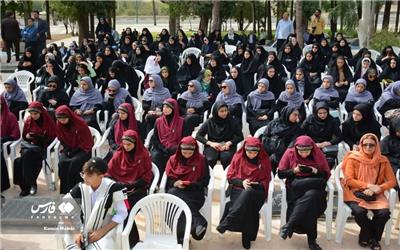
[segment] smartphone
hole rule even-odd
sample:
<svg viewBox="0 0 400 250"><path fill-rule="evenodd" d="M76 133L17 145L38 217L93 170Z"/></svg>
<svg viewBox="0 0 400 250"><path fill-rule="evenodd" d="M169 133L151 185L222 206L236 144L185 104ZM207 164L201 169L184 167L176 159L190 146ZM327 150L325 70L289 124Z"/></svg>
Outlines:
<svg viewBox="0 0 400 250"><path fill-rule="evenodd" d="M182 185L187 186L191 184L191 182L189 181L182 181Z"/></svg>
<svg viewBox="0 0 400 250"><path fill-rule="evenodd" d="M305 165L299 165L300 171L303 173L311 173L312 171L313 170L309 167Z"/></svg>

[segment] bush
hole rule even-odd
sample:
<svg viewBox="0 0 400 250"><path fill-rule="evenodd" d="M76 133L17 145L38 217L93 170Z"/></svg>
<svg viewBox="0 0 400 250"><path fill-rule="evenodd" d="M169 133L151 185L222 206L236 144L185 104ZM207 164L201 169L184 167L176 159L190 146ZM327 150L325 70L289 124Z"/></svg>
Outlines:
<svg viewBox="0 0 400 250"><path fill-rule="evenodd" d="M394 46L399 46L400 42L400 35L395 33L386 31L381 31L383 32L376 33L373 37L370 44L370 47L380 52L381 51L385 48L384 47L389 45Z"/></svg>

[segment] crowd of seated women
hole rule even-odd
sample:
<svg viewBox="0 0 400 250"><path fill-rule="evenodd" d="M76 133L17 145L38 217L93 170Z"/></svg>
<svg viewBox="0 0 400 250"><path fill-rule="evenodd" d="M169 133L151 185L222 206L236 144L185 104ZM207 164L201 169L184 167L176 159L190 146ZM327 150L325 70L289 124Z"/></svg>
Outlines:
<svg viewBox="0 0 400 250"><path fill-rule="evenodd" d="M31 48L27 48L17 70L28 70L36 75L36 80L31 86L31 90L40 88L38 98L30 103L14 78L3 82L5 91L1 94L1 144L22 138L20 157L14 163L14 183L21 187L20 197L37 194L37 180L48 145L56 138L60 141L61 149L57 168L60 181L60 193L65 194L82 180L80 173L85 162L91 158L94 144L91 129L101 132L96 113L106 111L102 116L107 121L109 150L103 159L108 163L107 176L122 184L127 190L130 207L146 195L153 178L151 167L154 162L161 174L167 173L166 191L183 199L189 206L193 216L191 232L194 239L202 239L209 224L199 212L204 203L204 191L210 179L209 166L213 169L219 161L227 173L230 199L217 229L221 234L228 230L242 232L242 245L247 249L256 238L259 224L258 211L267 197L270 172L287 181L288 221L280 230L280 237L285 239L294 233L307 234L309 249L321 249L317 242L317 220L326 208L325 186L332 168L337 165L339 144L343 141L352 150L345 157L343 171L348 189L361 191L366 195L381 195L376 206L351 195L345 197L361 229L358 244L379 250L383 226L389 216L382 192L395 186L393 176L399 168L400 122L400 62L392 47L387 46L375 61L365 47L353 56L345 37L339 33L331 46L325 38L302 57L301 50L294 35L289 36L281 51L267 52L263 46L248 46L245 39L231 56L227 54L219 30L206 37L201 29L188 40L184 31L179 30L176 36L170 35L165 28L154 40L148 28L137 34L126 28L119 44L105 31L97 34L97 41L87 40L80 47L73 42L63 56L54 43L38 55ZM199 57L189 53L181 62L178 57L189 47L199 48L206 64L201 65ZM5 160L2 153L2 192L10 186ZM22 131L19 131L18 119L20 111L26 112ZM131 245L138 241L139 236L135 226L130 235ZM381 126L389 126L390 134L381 139ZM365 215L366 209L372 209L377 219L369 220ZM144 110L139 120L136 111L138 101ZM252 137L258 132L259 138L247 137L246 122ZM143 142L150 133L151 138L147 149ZM183 232L178 231L178 241L182 240ZM343 121L343 109L349 114ZM142 80L135 70L143 72ZM386 177L377 176L380 170ZM382 121L377 121L377 115L382 116ZM304 217L310 218L304 225Z"/></svg>

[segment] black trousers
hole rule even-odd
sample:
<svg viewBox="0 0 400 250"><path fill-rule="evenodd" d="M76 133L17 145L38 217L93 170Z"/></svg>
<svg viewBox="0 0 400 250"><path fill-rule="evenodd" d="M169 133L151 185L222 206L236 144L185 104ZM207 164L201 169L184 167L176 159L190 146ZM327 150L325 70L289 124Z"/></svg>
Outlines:
<svg viewBox="0 0 400 250"><path fill-rule="evenodd" d="M230 197L231 201L227 203L225 208L224 213L219 226L224 229L236 232L242 232L242 238L248 241L255 241L256 239L259 227L259 211L264 203L265 199L265 192L262 190L257 190L252 188L246 189L236 189L232 188L230 192Z"/></svg>
<svg viewBox="0 0 400 250"><path fill-rule="evenodd" d="M1 162L0 161L1 167L1 174L0 172L1 178L1 191L4 191L10 188L10 184L8 171L5 159L3 156L3 145L1 144L0 154Z"/></svg>
<svg viewBox="0 0 400 250"><path fill-rule="evenodd" d="M193 114L189 115L186 115L184 118L184 124L187 124L190 129L191 134L192 133L195 127L199 126L202 122L202 116L201 116L197 114Z"/></svg>
<svg viewBox="0 0 400 250"><path fill-rule="evenodd" d="M367 242L371 239L376 239L374 240L380 241L383 233L386 222L390 219L390 213L389 209L381 209L371 210L374 215L371 221L367 216L368 210L359 206L357 202L345 202L351 209L352 213L355 218L356 223L360 226L359 241Z"/></svg>
<svg viewBox="0 0 400 250"><path fill-rule="evenodd" d="M17 62L19 59L19 54L20 50L19 43L19 39L15 39L17 40L7 40L3 41L5 42L6 51L7 55L7 59L8 61L11 60L11 50L13 47L14 44L14 50Z"/></svg>
<svg viewBox="0 0 400 250"><path fill-rule="evenodd" d="M282 47L283 45L286 40L287 39L277 39L276 52L278 55L280 51L281 53Z"/></svg>
<svg viewBox="0 0 400 250"><path fill-rule="evenodd" d="M160 176L162 176L165 170L166 164L168 160L173 153L170 154L166 152L160 150L160 149L153 147L150 152L151 154L151 158L153 163L156 164L159 170L160 174ZM161 181L161 178L160 178L158 183L162 182Z"/></svg>
<svg viewBox="0 0 400 250"><path fill-rule="evenodd" d="M221 152L217 151L213 148L205 145L204 154L207 160L209 166L212 168L216 165L217 161L220 160L222 165L224 169L229 165L235 152L236 152L236 146L231 145L233 146L227 151L223 151Z"/></svg>
<svg viewBox="0 0 400 250"><path fill-rule="evenodd" d="M309 36L308 44L317 43L319 44L322 39L324 38L324 34L315 35L311 34Z"/></svg>
<svg viewBox="0 0 400 250"><path fill-rule="evenodd" d="M76 184L82 181L81 176L80 178L80 173L85 162L89 160L91 156L91 153L87 153L83 151L79 151L77 154L72 157L68 157L63 153L61 153L58 167L59 167L60 189L60 194L65 194L69 192Z"/></svg>
<svg viewBox="0 0 400 250"><path fill-rule="evenodd" d="M21 157L15 159L14 164L14 183L19 185L22 191L29 191L32 186L36 185L36 181L41 170L44 153L42 152L37 152L30 150L21 153Z"/></svg>
<svg viewBox="0 0 400 250"><path fill-rule="evenodd" d="M204 192L198 191L190 191L173 187L168 190L167 192L180 198L188 205L192 214L191 233L192 237L197 240L201 240L204 236L206 232L206 230L199 235L196 232L196 227L200 225L206 228L208 224L206 220L199 211L204 204L205 201ZM178 219L177 234L178 238L178 242L182 243L185 231L186 219L183 213Z"/></svg>
<svg viewBox="0 0 400 250"><path fill-rule="evenodd" d="M319 190L313 189L305 192L302 196L298 197L293 197L293 193L288 193L287 225L294 229L294 232L302 234L307 234L308 241L314 241L317 237L317 220L320 216L325 211L326 207L326 192L323 190Z"/></svg>

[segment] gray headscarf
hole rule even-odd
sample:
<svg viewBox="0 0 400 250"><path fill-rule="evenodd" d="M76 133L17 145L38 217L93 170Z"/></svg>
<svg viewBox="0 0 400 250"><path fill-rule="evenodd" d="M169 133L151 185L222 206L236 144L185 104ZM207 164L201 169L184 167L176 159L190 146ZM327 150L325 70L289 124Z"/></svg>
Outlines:
<svg viewBox="0 0 400 250"><path fill-rule="evenodd" d="M160 76L156 74L153 74L149 77L152 77L154 81L154 88L150 88L146 89L143 95L143 100L152 102L150 106L155 107L161 106L165 99L172 97L168 89L163 86L163 82Z"/></svg>
<svg viewBox="0 0 400 250"><path fill-rule="evenodd" d="M18 86L17 82L13 79L8 79L3 83L6 84L11 85L13 88L12 92L8 93L10 92L4 91L2 94L2 95L6 100L9 107L13 101L20 102L28 102L26 98L25 94L22 89Z"/></svg>
<svg viewBox="0 0 400 250"><path fill-rule="evenodd" d="M194 85L194 89L195 89L193 93L189 92L189 90L185 91L179 98L187 101L186 106L188 108L199 108L203 106L204 104L204 102L208 101L208 97L206 93L204 92L202 92L201 84L199 81L195 80L192 80L188 83L192 83Z"/></svg>
<svg viewBox="0 0 400 250"><path fill-rule="evenodd" d="M374 101L374 99L371 93L366 89L367 85L367 81L362 78L361 78L357 80L354 86L351 86L348 92L346 97L345 102L346 102L367 103L371 101ZM356 91L356 86L358 85L360 84L364 85L365 90L364 91L360 93Z"/></svg>
<svg viewBox="0 0 400 250"><path fill-rule="evenodd" d="M226 96L221 90L217 97L215 102L220 101L224 102L230 107L231 107L239 103L243 106L244 103L243 100L242 96L240 95L236 92L236 88L235 81L231 79L227 79L222 82L227 84L229 89L229 92Z"/></svg>
<svg viewBox="0 0 400 250"><path fill-rule="evenodd" d="M293 80L289 79L290 80L287 80L285 84L285 89L288 85L292 85L295 91L293 94L289 94L286 90L281 92L281 93L278 99L284 102L288 102L288 106L296 107L298 108L302 106L304 102L304 99L301 93L297 91L296 85L295 84Z"/></svg>
<svg viewBox="0 0 400 250"><path fill-rule="evenodd" d="M320 101L330 101L331 98L339 98L339 94L337 90L334 87L333 77L329 75L325 75L322 79L323 82L326 79L328 79L330 83L330 87L328 88L324 88L322 83L321 86L315 90L314 95L313 97L319 100Z"/></svg>
<svg viewBox="0 0 400 250"><path fill-rule="evenodd" d="M116 89L116 93L115 93L113 102L114 106L114 109L117 110L122 103L124 103L128 95L129 96L130 96L129 92L124 88L121 88L121 86L118 80L114 79L113 79L109 81L108 86L113 88ZM107 91L104 98L104 99L107 103L110 97Z"/></svg>
<svg viewBox="0 0 400 250"><path fill-rule="evenodd" d="M269 90L269 81L265 78L261 78L258 82L258 84L263 84L266 88L266 92L262 93L260 93L258 89L257 89L253 91L249 94L248 99L250 102L254 111L260 108L262 103L262 101L275 100L275 98L274 94L270 91Z"/></svg>
<svg viewBox="0 0 400 250"><path fill-rule="evenodd" d="M70 106L79 106L80 111L84 111L92 109L97 104L102 104L103 100L103 98L100 92L97 88L94 88L94 86L90 77L85 76L81 78L81 81L85 81L88 85L90 87L86 90L82 90L84 89L80 88L75 92L70 101Z"/></svg>

